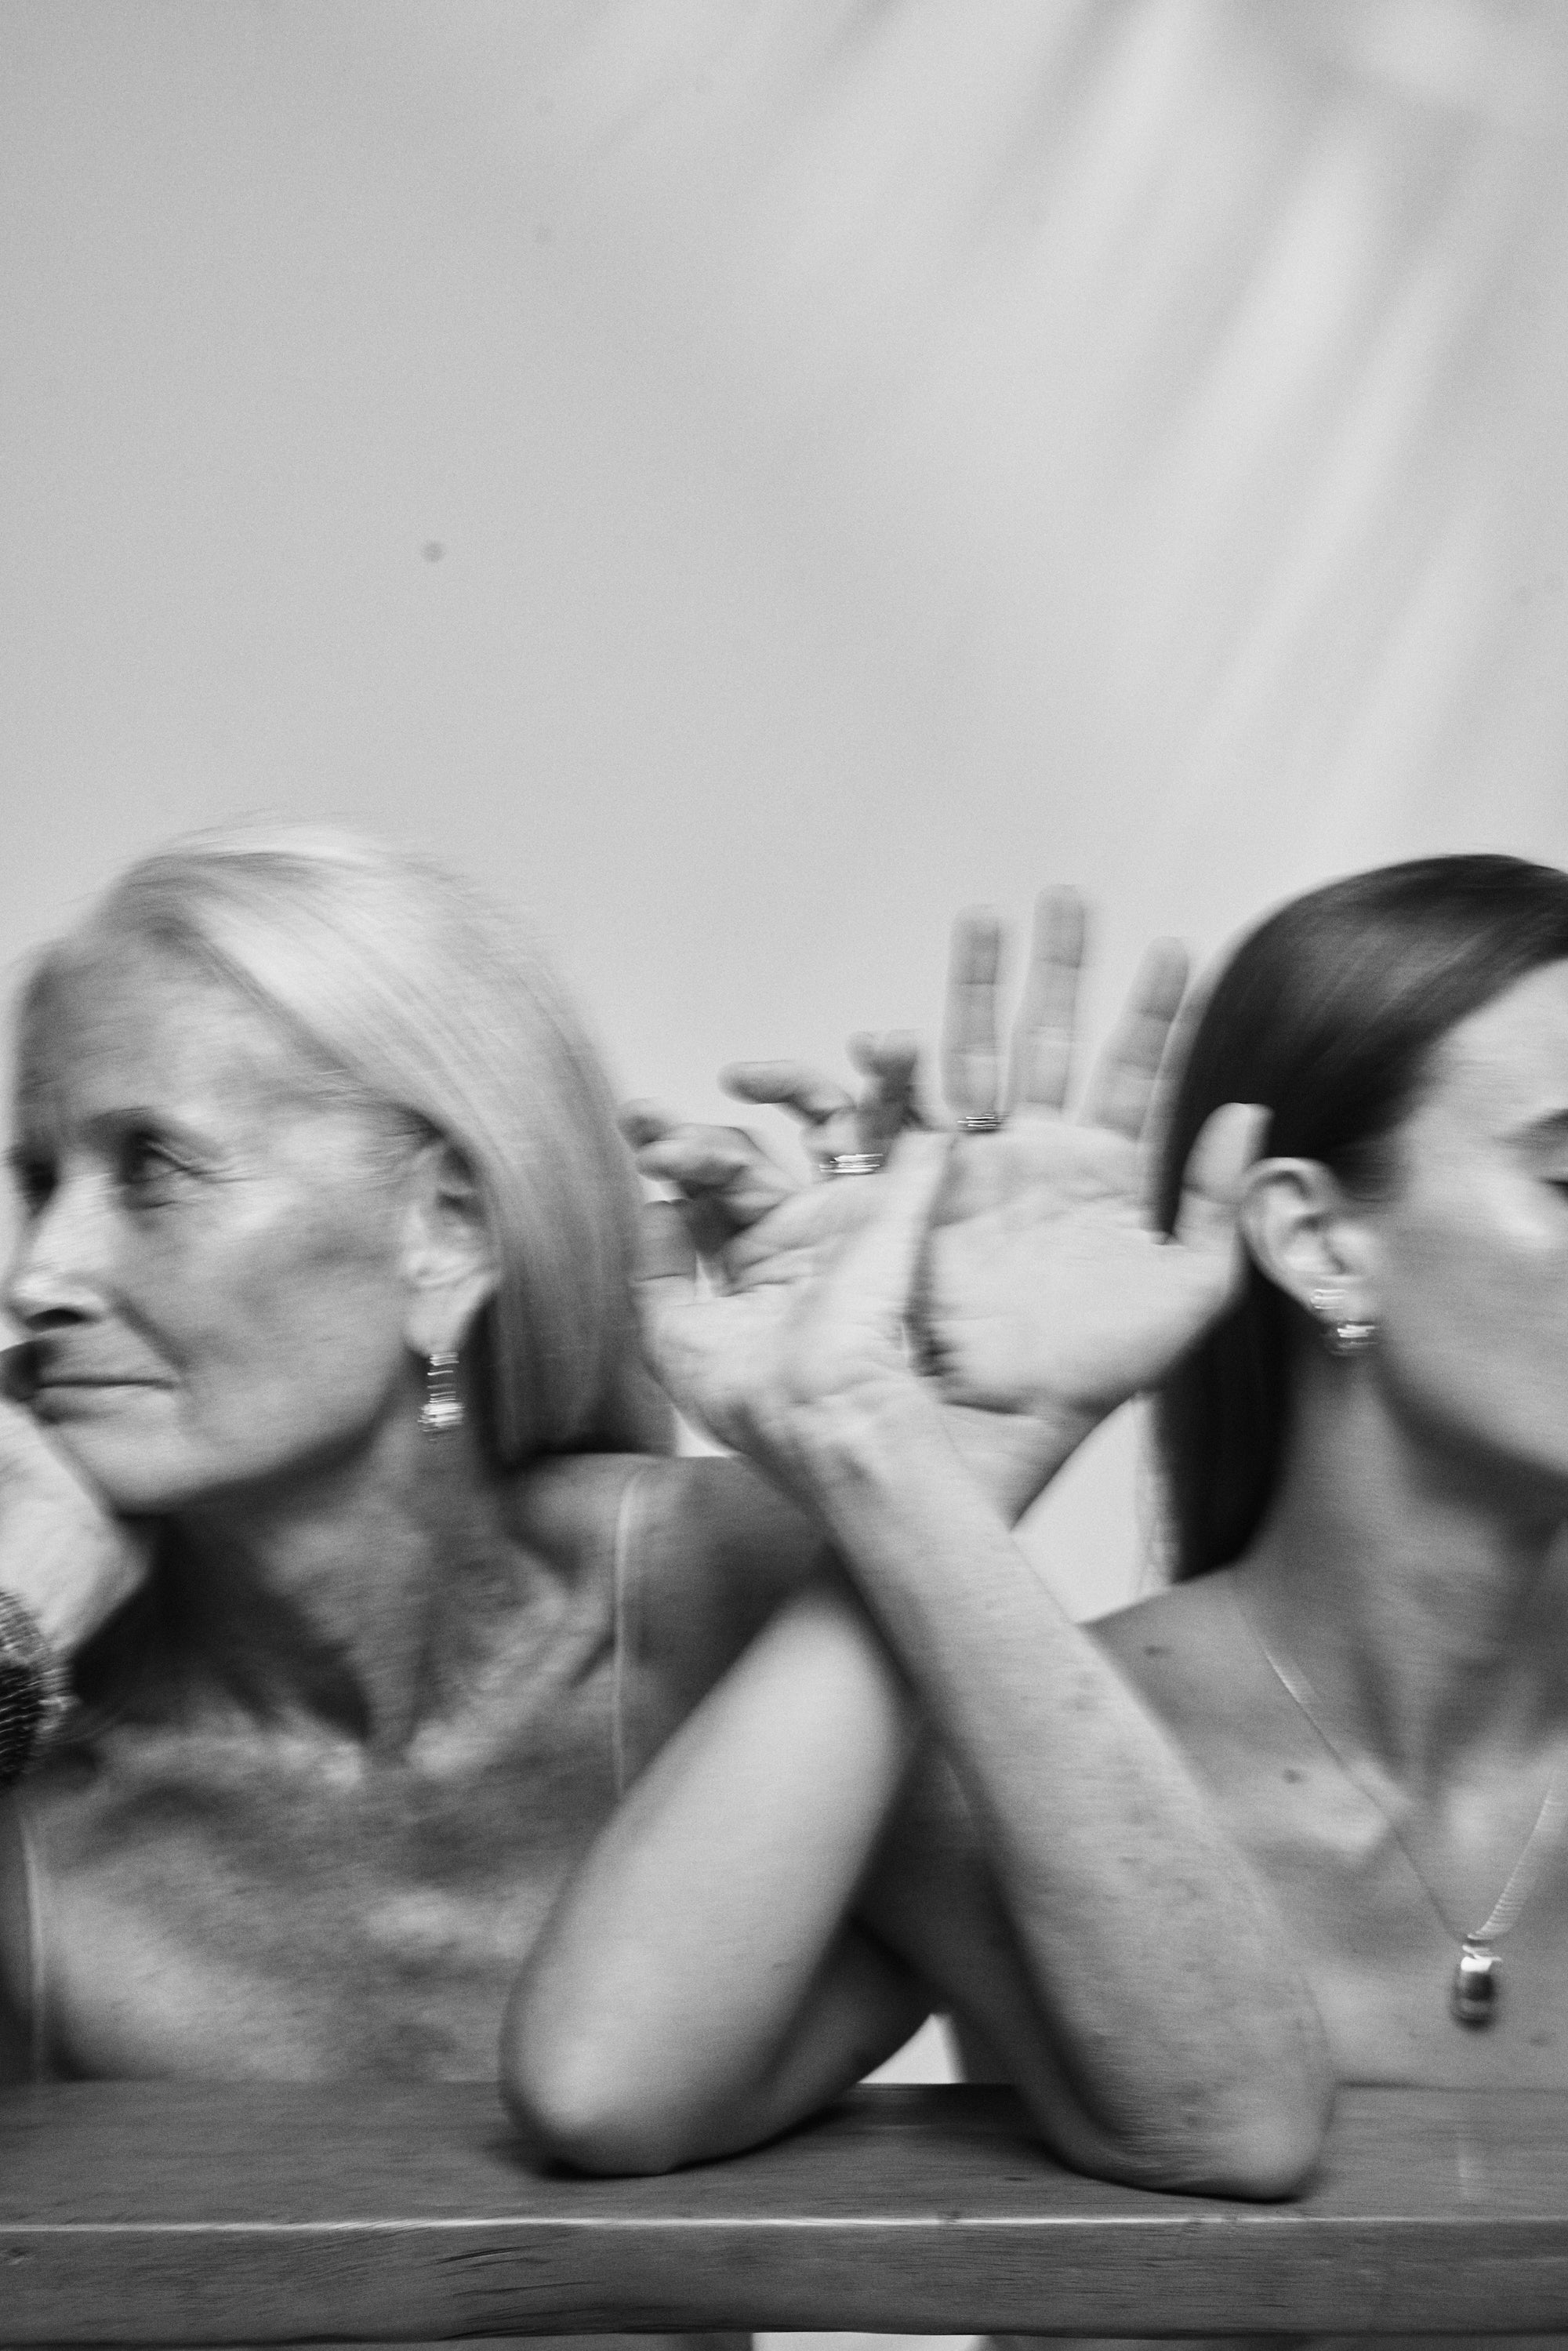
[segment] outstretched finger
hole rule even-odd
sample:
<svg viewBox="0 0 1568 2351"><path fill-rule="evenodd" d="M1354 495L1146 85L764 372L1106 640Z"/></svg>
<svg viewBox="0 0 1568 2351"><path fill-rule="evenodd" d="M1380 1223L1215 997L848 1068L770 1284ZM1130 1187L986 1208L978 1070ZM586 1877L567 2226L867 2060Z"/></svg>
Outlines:
<svg viewBox="0 0 1568 2351"><path fill-rule="evenodd" d="M1263 1147L1270 1113L1264 1106L1232 1102L1215 1111L1201 1127L1187 1160L1172 1237L1178 1244L1204 1255L1234 1254L1238 1271L1241 1262L1238 1215L1247 1175Z"/></svg>
<svg viewBox="0 0 1568 2351"><path fill-rule="evenodd" d="M645 1144L634 1155L639 1170L649 1178L674 1185L689 1196L760 1189L770 1205L795 1187L786 1174L768 1155L755 1139L739 1128L691 1124L672 1128L662 1138Z"/></svg>
<svg viewBox="0 0 1568 2351"><path fill-rule="evenodd" d="M719 1072L719 1082L725 1091L739 1099L784 1108L810 1126L819 1125L854 1109L853 1098L842 1085L803 1062L785 1060L745 1062L730 1065Z"/></svg>
<svg viewBox="0 0 1568 2351"><path fill-rule="evenodd" d="M852 1061L867 1081L854 1110L855 1149L886 1154L895 1136L906 1127L927 1124L917 1101L919 1042L911 1031L892 1031L881 1034L859 1032L850 1038L847 1049Z"/></svg>
<svg viewBox="0 0 1568 2351"><path fill-rule="evenodd" d="M1009 1078L1010 1107L1058 1113L1065 1104L1071 1075L1078 988L1085 954L1086 923L1084 905L1078 891L1063 885L1042 892L1036 902L1029 969L1012 1040Z"/></svg>
<svg viewBox="0 0 1568 2351"><path fill-rule="evenodd" d="M669 1134L683 1123L676 1116L651 1100L638 1099L621 1104L617 1114L620 1129L626 1141L636 1151Z"/></svg>
<svg viewBox="0 0 1568 2351"><path fill-rule="evenodd" d="M1186 989L1189 958L1178 941L1167 939L1155 942L1145 956L1121 1018L1095 1069L1082 1115L1088 1123L1112 1128L1137 1142L1144 1133L1170 1033Z"/></svg>
<svg viewBox="0 0 1568 2351"><path fill-rule="evenodd" d="M686 1228L705 1258L722 1250L735 1236L758 1223L798 1188L750 1135L740 1129L691 1124L674 1128L636 1152L636 1165L645 1178L675 1186L690 1207Z"/></svg>
<svg viewBox="0 0 1568 2351"><path fill-rule="evenodd" d="M942 1043L943 1086L948 1105L957 1118L994 1118L1002 1109L997 1000L1002 953L1002 926L995 913L978 908L958 915L953 933Z"/></svg>

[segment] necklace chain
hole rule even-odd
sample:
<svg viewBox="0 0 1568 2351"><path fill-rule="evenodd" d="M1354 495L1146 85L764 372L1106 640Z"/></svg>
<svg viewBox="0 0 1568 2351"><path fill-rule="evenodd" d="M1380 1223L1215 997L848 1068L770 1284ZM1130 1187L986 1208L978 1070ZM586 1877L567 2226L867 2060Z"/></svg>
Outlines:
<svg viewBox="0 0 1568 2351"><path fill-rule="evenodd" d="M1554 1769L1537 1815L1492 1909L1480 1926L1467 1934L1455 1929L1396 1822L1367 1777L1328 1729L1319 1712L1321 1702L1299 1667L1283 1662L1271 1648L1234 1588L1232 1595L1256 1646L1277 1680L1346 1776L1379 1813L1399 1847L1437 1919L1455 1941L1467 1948L1493 1946L1511 1930L1530 1896L1552 1841L1568 1818L1568 1790L1562 1761Z"/></svg>

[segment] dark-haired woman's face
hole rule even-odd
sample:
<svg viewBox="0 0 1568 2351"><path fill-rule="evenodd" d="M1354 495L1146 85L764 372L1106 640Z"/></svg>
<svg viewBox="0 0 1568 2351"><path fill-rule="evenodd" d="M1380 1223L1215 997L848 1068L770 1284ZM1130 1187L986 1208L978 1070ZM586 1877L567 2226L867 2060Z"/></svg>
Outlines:
<svg viewBox="0 0 1568 2351"><path fill-rule="evenodd" d="M1457 1027L1442 1043L1428 1087L1398 1136L1400 1174L1394 1194L1374 1214L1380 1374L1391 1404L1455 1470L1500 1471L1513 1491L1568 1501L1568 963L1558 962L1527 977Z"/></svg>
<svg viewBox="0 0 1568 2351"><path fill-rule="evenodd" d="M321 1101L287 1043L257 1009L172 957L119 943L48 987L23 1037L14 1159L23 1217L5 1302L36 1343L36 1413L118 1509L156 1514L286 1486L363 1448L380 1426L411 1416L396 1188L363 1112Z"/></svg>

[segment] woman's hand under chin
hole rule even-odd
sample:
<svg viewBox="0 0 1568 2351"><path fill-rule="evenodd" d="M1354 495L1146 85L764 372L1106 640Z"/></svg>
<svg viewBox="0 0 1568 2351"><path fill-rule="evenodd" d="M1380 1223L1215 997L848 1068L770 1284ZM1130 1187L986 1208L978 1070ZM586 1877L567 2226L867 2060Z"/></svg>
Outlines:
<svg viewBox="0 0 1568 2351"><path fill-rule="evenodd" d="M23 1601L51 1646L63 1656L74 1652L135 1593L146 1576L152 1544L151 1529L119 1519L80 1475L65 1451L44 1434L25 1405L9 1399L26 1393L26 1349L16 1349L0 1363L0 1587Z"/></svg>

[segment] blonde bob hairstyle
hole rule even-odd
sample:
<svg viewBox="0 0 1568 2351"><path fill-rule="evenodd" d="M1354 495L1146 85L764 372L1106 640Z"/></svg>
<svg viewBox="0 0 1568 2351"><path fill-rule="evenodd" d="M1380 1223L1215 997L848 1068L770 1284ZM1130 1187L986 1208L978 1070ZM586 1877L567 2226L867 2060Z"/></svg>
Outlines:
<svg viewBox="0 0 1568 2351"><path fill-rule="evenodd" d="M638 1354L631 1288L637 1215L636 1184L601 1062L552 969L517 922L424 857L349 832L243 827L190 836L136 863L90 911L78 930L46 952L23 1001L23 1021L56 977L104 939L134 937L182 956L235 987L289 1032L326 1084L449 1143L465 1162L484 1202L499 1267L497 1288L465 1343L465 1361L497 1467L510 1471L542 1452L667 1448L671 1421Z"/></svg>

